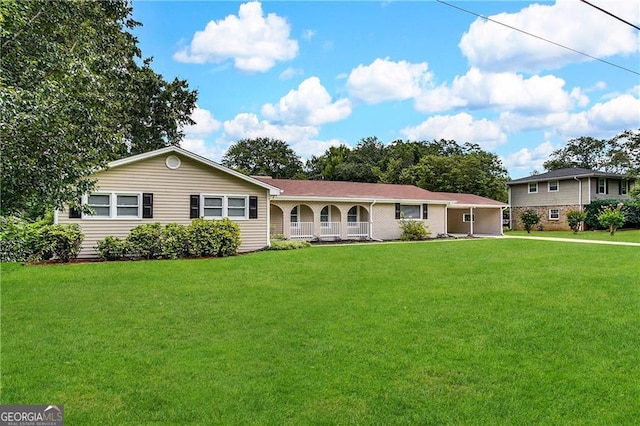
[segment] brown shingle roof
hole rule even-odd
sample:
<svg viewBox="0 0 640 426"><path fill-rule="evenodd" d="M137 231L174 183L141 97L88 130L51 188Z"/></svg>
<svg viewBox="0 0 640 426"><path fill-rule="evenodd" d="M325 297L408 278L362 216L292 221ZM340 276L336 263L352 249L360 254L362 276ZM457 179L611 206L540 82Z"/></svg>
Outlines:
<svg viewBox="0 0 640 426"><path fill-rule="evenodd" d="M505 205L494 200L470 194L455 194L430 191L411 185L333 181L274 179L266 177L254 177L259 180L282 190L281 197L303 197L367 199L386 200L406 200L439 201L443 203L454 201L464 204Z"/></svg>

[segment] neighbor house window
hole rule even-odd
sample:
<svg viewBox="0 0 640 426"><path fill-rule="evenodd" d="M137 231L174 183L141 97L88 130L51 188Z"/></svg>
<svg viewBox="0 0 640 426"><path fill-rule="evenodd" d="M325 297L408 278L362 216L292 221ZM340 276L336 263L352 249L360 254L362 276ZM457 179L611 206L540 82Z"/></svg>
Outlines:
<svg viewBox="0 0 640 426"><path fill-rule="evenodd" d="M87 204L94 212L91 214L82 215L83 218L107 218L136 219L149 216L142 215L142 193L126 193L104 192L97 193L92 193L87 196L83 197L83 203ZM151 197L152 194L145 194Z"/></svg>
<svg viewBox="0 0 640 426"><path fill-rule="evenodd" d="M401 205L400 208L401 213L401 217L403 217L407 219L419 219L421 218L420 209L420 205Z"/></svg>
<svg viewBox="0 0 640 426"><path fill-rule="evenodd" d="M607 192L607 182L606 178L598 178L597 187L597 193L600 194L606 194Z"/></svg>
<svg viewBox="0 0 640 426"><path fill-rule="evenodd" d="M528 188L528 193L537 193L538 191L538 183L536 182L532 183L529 183Z"/></svg>
<svg viewBox="0 0 640 426"><path fill-rule="evenodd" d="M463 215L463 222L475 222L475 215L470 214L466 213L464 214Z"/></svg>
<svg viewBox="0 0 640 426"><path fill-rule="evenodd" d="M248 197L244 196L233 196L211 195L202 195L202 215L206 218L213 218L217 219L227 217L235 219L247 219L248 205Z"/></svg>
<svg viewBox="0 0 640 426"><path fill-rule="evenodd" d="M550 209L549 212L549 220L559 220L560 218L560 210L558 209Z"/></svg>
<svg viewBox="0 0 640 426"><path fill-rule="evenodd" d="M290 214L290 221L292 226L298 226L299 222L299 205L298 207L297 205L293 207Z"/></svg>
<svg viewBox="0 0 640 426"><path fill-rule="evenodd" d="M559 190L559 181L557 180L553 180L555 181L549 181L548 184L548 192L558 192Z"/></svg>
<svg viewBox="0 0 640 426"><path fill-rule="evenodd" d="M621 180L620 183L619 190L619 194L624 195L626 195L627 194L629 189L629 185L627 180Z"/></svg>
<svg viewBox="0 0 640 426"><path fill-rule="evenodd" d="M353 207L349 209L347 216L347 222L350 223L355 223L359 221L358 218L358 206L353 206Z"/></svg>

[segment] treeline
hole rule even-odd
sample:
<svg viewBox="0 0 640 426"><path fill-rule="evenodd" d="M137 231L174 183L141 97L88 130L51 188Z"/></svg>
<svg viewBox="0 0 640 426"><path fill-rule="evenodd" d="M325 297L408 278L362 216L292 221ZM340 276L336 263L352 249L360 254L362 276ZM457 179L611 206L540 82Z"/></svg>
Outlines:
<svg viewBox="0 0 640 426"><path fill-rule="evenodd" d="M471 193L507 202L507 190L505 182L510 178L498 155L482 150L479 145L467 143L461 145L452 140L426 141L406 141L398 140L385 145L377 137L368 137L360 140L353 148L343 145L328 148L322 155L310 157L304 164L286 142L268 138L246 139L238 142L229 148L222 161L224 165L251 175L265 175L280 178L402 184L411 184L432 191L463 193Z"/></svg>

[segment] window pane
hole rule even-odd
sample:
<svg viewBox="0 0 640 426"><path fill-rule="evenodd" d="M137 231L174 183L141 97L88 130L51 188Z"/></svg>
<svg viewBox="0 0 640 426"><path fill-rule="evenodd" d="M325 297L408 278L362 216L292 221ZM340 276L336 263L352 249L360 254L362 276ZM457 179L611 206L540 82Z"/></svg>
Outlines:
<svg viewBox="0 0 640 426"><path fill-rule="evenodd" d="M231 217L245 217L245 209L243 208L229 208L228 211L228 216Z"/></svg>
<svg viewBox="0 0 640 426"><path fill-rule="evenodd" d="M92 206L93 209L95 213L94 212L94 216L98 216L109 217L110 213L110 209L108 206L104 207L102 207Z"/></svg>
<svg viewBox="0 0 640 426"><path fill-rule="evenodd" d="M220 197L205 197L204 200L204 206L207 207L222 207L222 198Z"/></svg>
<svg viewBox="0 0 640 426"><path fill-rule="evenodd" d="M204 208L204 216L207 217L222 217L222 208L220 207L218 208Z"/></svg>
<svg viewBox="0 0 640 426"><path fill-rule="evenodd" d="M359 207L355 206L348 211L347 220L350 223L357 222L357 216L358 208Z"/></svg>
<svg viewBox="0 0 640 426"><path fill-rule="evenodd" d="M117 215L120 216L138 216L138 208L137 206L135 207L117 207Z"/></svg>
<svg viewBox="0 0 640 426"><path fill-rule="evenodd" d="M401 205L401 216L404 216L405 218L412 219L420 219L420 206L418 205Z"/></svg>
<svg viewBox="0 0 640 426"><path fill-rule="evenodd" d="M228 198L228 206L231 207L240 207L244 208L246 203L246 199L244 198Z"/></svg>
<svg viewBox="0 0 640 426"><path fill-rule="evenodd" d="M89 195L88 200L88 204L93 206L94 205L107 205L107 207L110 203L110 195Z"/></svg>
<svg viewBox="0 0 640 426"><path fill-rule="evenodd" d="M138 196L134 195L133 196L127 195L118 195L117 198L117 205L120 206L137 206L138 204Z"/></svg>

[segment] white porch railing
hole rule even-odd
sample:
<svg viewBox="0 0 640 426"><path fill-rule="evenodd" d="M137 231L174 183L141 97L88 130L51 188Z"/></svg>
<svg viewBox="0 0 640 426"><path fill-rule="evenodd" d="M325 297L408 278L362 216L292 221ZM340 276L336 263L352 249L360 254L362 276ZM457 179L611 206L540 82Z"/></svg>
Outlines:
<svg viewBox="0 0 640 426"><path fill-rule="evenodd" d="M292 222L291 225L290 239L300 239L313 238L314 234L313 233L313 228L314 222Z"/></svg>
<svg viewBox="0 0 640 426"><path fill-rule="evenodd" d="M347 238L360 237L369 237L369 222L349 222L347 229Z"/></svg>
<svg viewBox="0 0 640 426"><path fill-rule="evenodd" d="M341 237L341 222L321 222L320 233L320 237Z"/></svg>

